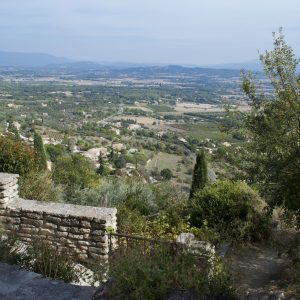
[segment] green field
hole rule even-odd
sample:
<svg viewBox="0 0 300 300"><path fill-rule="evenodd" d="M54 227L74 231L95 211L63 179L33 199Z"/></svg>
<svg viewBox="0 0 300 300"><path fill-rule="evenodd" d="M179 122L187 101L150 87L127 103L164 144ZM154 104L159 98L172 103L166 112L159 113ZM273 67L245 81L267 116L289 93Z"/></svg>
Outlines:
<svg viewBox="0 0 300 300"><path fill-rule="evenodd" d="M200 141L207 138L209 139L218 140L226 140L230 138L224 133L220 132L220 131L217 124L213 122L199 122L194 124L173 125L173 127L181 129L186 131L187 136L189 136L196 139Z"/></svg>
<svg viewBox="0 0 300 300"><path fill-rule="evenodd" d="M151 109L153 112L158 113L172 112L176 110L172 107L167 105L147 105L147 108Z"/></svg>
<svg viewBox="0 0 300 300"><path fill-rule="evenodd" d="M188 169L193 167L193 161L190 157L189 162L189 164L183 164L182 161L182 157L177 155L170 154L159 152L161 153L156 154L151 161L147 164L146 168L149 170L156 170L160 171L166 168L169 168L172 172L174 176L183 181L190 181L192 176L185 173L189 170Z"/></svg>

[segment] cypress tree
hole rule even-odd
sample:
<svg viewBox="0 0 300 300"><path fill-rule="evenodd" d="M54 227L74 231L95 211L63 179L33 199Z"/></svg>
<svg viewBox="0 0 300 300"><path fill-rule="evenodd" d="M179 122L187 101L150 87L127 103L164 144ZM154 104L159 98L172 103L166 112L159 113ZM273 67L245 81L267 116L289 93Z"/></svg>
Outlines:
<svg viewBox="0 0 300 300"><path fill-rule="evenodd" d="M107 175L108 173L108 168L107 168L105 160L101 152L100 153L98 159L98 163L100 164L97 170L97 173L103 176Z"/></svg>
<svg viewBox="0 0 300 300"><path fill-rule="evenodd" d="M35 152L39 161L40 167L43 170L47 170L47 158L45 149L43 141L40 135L35 131L34 134L34 146Z"/></svg>
<svg viewBox="0 0 300 300"><path fill-rule="evenodd" d="M206 185L208 180L207 171L207 163L206 156L204 150L202 150L197 154L196 163L194 168L192 184L190 194L190 198L192 198L195 193L200 189L203 189L205 185Z"/></svg>

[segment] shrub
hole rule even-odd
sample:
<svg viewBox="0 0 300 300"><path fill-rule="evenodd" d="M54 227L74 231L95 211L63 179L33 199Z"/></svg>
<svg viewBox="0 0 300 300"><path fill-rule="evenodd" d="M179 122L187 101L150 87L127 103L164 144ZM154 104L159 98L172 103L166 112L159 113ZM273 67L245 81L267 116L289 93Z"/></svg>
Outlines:
<svg viewBox="0 0 300 300"><path fill-rule="evenodd" d="M8 134L4 136L0 136L0 172L16 173L21 175L26 174L39 168L39 163L35 155L35 151L25 143L21 141L16 139L14 135Z"/></svg>
<svg viewBox="0 0 300 300"><path fill-rule="evenodd" d="M55 185L51 178L51 174L47 172L30 172L30 173L21 177L19 181L20 193L21 197L29 199L33 199L45 201L58 202L63 200L63 188L59 185Z"/></svg>
<svg viewBox="0 0 300 300"><path fill-rule="evenodd" d="M55 248L50 246L44 242L39 241L35 241L25 249L24 244L20 244L19 240L14 236L10 234L6 236L0 233L0 262L18 265L26 269L43 275L50 278L58 280L62 280L68 283L78 281L78 276L74 264L67 255L62 254Z"/></svg>
<svg viewBox="0 0 300 300"><path fill-rule="evenodd" d="M120 155L114 162L115 166L117 169L121 169L125 167L126 165L126 161L123 155Z"/></svg>
<svg viewBox="0 0 300 300"><path fill-rule="evenodd" d="M72 154L74 155L60 157L55 161L53 171L53 179L55 183L64 185L67 190L69 196L77 189L81 189L93 187L98 184L99 178L93 165L91 161L83 156L79 154Z"/></svg>
<svg viewBox="0 0 300 300"><path fill-rule="evenodd" d="M171 180L173 176L173 174L171 170L167 168L166 168L162 170L160 174L161 174L162 178L165 180Z"/></svg>
<svg viewBox="0 0 300 300"><path fill-rule="evenodd" d="M46 150L49 157L52 162L55 162L57 158L62 156L66 154L66 150L64 145L60 144L56 145L52 144L48 144L50 145L46 145Z"/></svg>
<svg viewBox="0 0 300 300"><path fill-rule="evenodd" d="M269 236L269 217L262 209L263 203L258 194L245 183L228 181L218 181L212 185L204 187L204 189L198 191L192 199L191 208L191 224L199 228L207 227L216 230L224 238L232 238L236 240L256 240Z"/></svg>
<svg viewBox="0 0 300 300"><path fill-rule="evenodd" d="M213 267L214 275L210 276L212 268L208 263L200 264L195 256L187 254L174 255L165 252L160 249L152 249L151 254L144 254L136 250L128 250L125 256L121 255L112 259L110 263L109 275L112 279L112 283L109 287L109 296L113 299L150 299L148 300L164 299L173 292L185 290L192 293L196 293L200 299L201 296L218 297L223 297L230 300L233 295L233 290L231 284L230 277L221 262L216 260Z"/></svg>
<svg viewBox="0 0 300 300"><path fill-rule="evenodd" d="M22 264L23 259L23 255L20 254L19 250L20 246L16 237L12 235L8 235L8 236L4 235L1 228L0 229L0 262L2 262L10 264Z"/></svg>
<svg viewBox="0 0 300 300"><path fill-rule="evenodd" d="M125 205L130 209L139 211L142 214L147 215L158 212L157 207L155 203L155 198L153 192L151 188L145 184L139 181L128 179L130 180L119 179L117 178L112 180L102 179L100 187L91 189L76 190L74 194L68 201L73 203L86 205L110 207L115 206Z"/></svg>
<svg viewBox="0 0 300 300"><path fill-rule="evenodd" d="M197 154L196 161L196 162L193 173L192 186L191 184L190 198L192 198L195 193L200 189L203 189L207 183L208 179L207 161L206 156L206 155L203 149Z"/></svg>
<svg viewBox="0 0 300 300"><path fill-rule="evenodd" d="M118 231L124 233L142 236L145 237L162 239L171 240L175 240L181 232L191 232L198 235L199 229L191 227L189 221L187 217L182 217L171 215L166 212L161 212L152 216L146 216L139 213L138 211L129 209L124 205L118 207Z"/></svg>
<svg viewBox="0 0 300 300"><path fill-rule="evenodd" d="M27 250L28 256L24 263L24 267L29 270L43 275L46 277L51 278L57 280L62 280L67 283L74 282L78 282L79 280L74 264L71 260L69 256L59 252L57 248L50 246L44 242L39 241L35 241Z"/></svg>
<svg viewBox="0 0 300 300"><path fill-rule="evenodd" d="M35 153L39 162L39 166L41 170L47 170L47 157L45 147L41 135L36 132L34 132L34 147Z"/></svg>

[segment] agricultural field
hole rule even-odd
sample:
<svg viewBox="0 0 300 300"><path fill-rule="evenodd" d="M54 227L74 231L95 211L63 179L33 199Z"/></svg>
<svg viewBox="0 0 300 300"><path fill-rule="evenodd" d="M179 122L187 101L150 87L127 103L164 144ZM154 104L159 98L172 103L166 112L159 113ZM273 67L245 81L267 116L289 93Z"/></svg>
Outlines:
<svg viewBox="0 0 300 300"><path fill-rule="evenodd" d="M184 135L188 136L199 141L206 139L214 140L219 141L225 141L232 138L228 137L225 133L220 132L220 130L218 126L219 125L214 122L210 122L204 121L206 122L200 122L188 124L179 125L177 124L171 125L175 128L179 130L183 130L184 131Z"/></svg>
<svg viewBox="0 0 300 300"><path fill-rule="evenodd" d="M38 130L46 144L62 144L71 151L84 153L92 149L105 148L108 155L114 147L118 156L123 156L130 165L139 157L138 167L145 168L147 179L153 171L160 171L164 168L169 168L173 173L173 181L190 184L194 158L198 149L204 146L210 151L215 150L219 143L231 140L218 129L224 112L224 97L234 105L240 103L241 97L236 72L169 67L165 68L140 68L121 70L108 69L93 71L84 68L80 70L76 69L52 70L27 69L21 70L7 70L7 75L0 78L0 130L6 131L8 124L14 124L19 128L21 135L29 140L33 138L33 131ZM243 109L248 109L244 102ZM152 158L149 164L144 163Z"/></svg>
<svg viewBox="0 0 300 300"><path fill-rule="evenodd" d="M195 157L191 156L187 158L184 158L180 156L166 153L161 153L161 152L157 154L152 158L152 159L146 166L147 170L152 171L157 171L159 172L164 169L170 169L172 172L177 181L182 182L189 182L191 179L192 169L194 162L194 158Z"/></svg>

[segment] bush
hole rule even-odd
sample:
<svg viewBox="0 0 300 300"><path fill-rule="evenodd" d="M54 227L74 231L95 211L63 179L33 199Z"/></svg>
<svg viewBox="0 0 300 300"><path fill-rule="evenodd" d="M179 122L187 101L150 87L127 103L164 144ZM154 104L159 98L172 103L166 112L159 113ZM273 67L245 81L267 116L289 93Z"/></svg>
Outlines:
<svg viewBox="0 0 300 300"><path fill-rule="evenodd" d="M198 236L199 229L191 227L189 221L187 217L180 217L180 215L176 213L172 214L163 211L153 216L147 216L141 215L138 211L129 209L124 205L118 207L118 230L119 232L151 238L154 238L170 240L176 240L179 234L183 232L192 232Z"/></svg>
<svg viewBox="0 0 300 300"><path fill-rule="evenodd" d="M60 184L65 186L69 197L76 189L81 189L93 187L98 185L99 179L95 168L90 160L79 154L75 154L68 156L58 157L54 164L53 173L53 179L55 183Z"/></svg>
<svg viewBox="0 0 300 300"><path fill-rule="evenodd" d="M167 168L166 168L162 170L160 174L161 174L162 178L165 180L171 180L173 176L173 174L171 170Z"/></svg>
<svg viewBox="0 0 300 300"><path fill-rule="evenodd" d="M22 175L28 173L32 171L38 170L39 167L39 163L36 157L34 150L25 143L21 141L16 139L14 135L8 134L4 136L0 136L0 172L14 173Z"/></svg>
<svg viewBox="0 0 300 300"><path fill-rule="evenodd" d="M206 227L215 230L224 238L239 240L257 240L268 237L270 228L269 222L270 218L267 214L263 212L263 203L258 194L245 183L228 181L217 181L216 183L201 190L196 193L192 200L191 209L191 225L200 228Z"/></svg>
<svg viewBox="0 0 300 300"><path fill-rule="evenodd" d="M174 255L165 252L160 249L152 249L151 254L143 254L137 250L128 250L124 256L120 256L112 259L110 263L109 275L112 279L112 283L109 287L109 295L110 299L150 299L157 300L165 299L173 292L185 290L192 293L196 293L200 299L201 296L218 297L223 297L230 300L233 296L233 290L231 284L230 277L226 271L220 261L216 260L213 267L214 275L210 276L212 268L208 263L200 264L196 257L188 254Z"/></svg>
<svg viewBox="0 0 300 300"><path fill-rule="evenodd" d="M46 277L51 278L57 280L62 280L67 283L74 282L78 282L79 280L74 264L71 260L69 256L59 252L57 248L50 246L44 242L36 241L27 249L27 258L24 263L24 267L29 270L43 275Z"/></svg>
<svg viewBox="0 0 300 300"><path fill-rule="evenodd" d="M55 248L43 242L37 241L34 242L25 249L23 244L20 243L16 237L10 234L8 236L4 235L0 232L0 262L17 265L30 271L35 272L56 280L62 280L68 283L78 281L78 276L74 264L67 255L62 254Z"/></svg>
<svg viewBox="0 0 300 300"><path fill-rule="evenodd" d="M57 158L62 156L66 154L66 149L64 145L60 144L56 145L52 144L48 144L50 145L46 145L46 150L49 157L52 162L55 162Z"/></svg>
<svg viewBox="0 0 300 300"><path fill-rule="evenodd" d="M19 181L20 192L20 196L24 198L45 201L58 202L63 200L63 188L59 185L55 185L51 178L51 174L47 172L38 173L36 172L30 172L30 173L21 177Z"/></svg>
<svg viewBox="0 0 300 300"><path fill-rule="evenodd" d="M150 187L139 181L129 179L127 180L116 178L112 180L102 179L100 187L91 189L76 190L73 196L67 201L77 204L108 207L124 205L131 210L136 210L144 215L149 215L158 211L153 191Z"/></svg>
<svg viewBox="0 0 300 300"><path fill-rule="evenodd" d="M0 262L11 264L18 264L18 265L22 264L23 260L23 256L20 254L19 250L20 246L16 237L12 235L7 236L3 234L1 227L0 229Z"/></svg>
<svg viewBox="0 0 300 300"><path fill-rule="evenodd" d="M122 168L126 167L126 161L123 155L120 155L114 162L115 167L118 169L122 169Z"/></svg>

